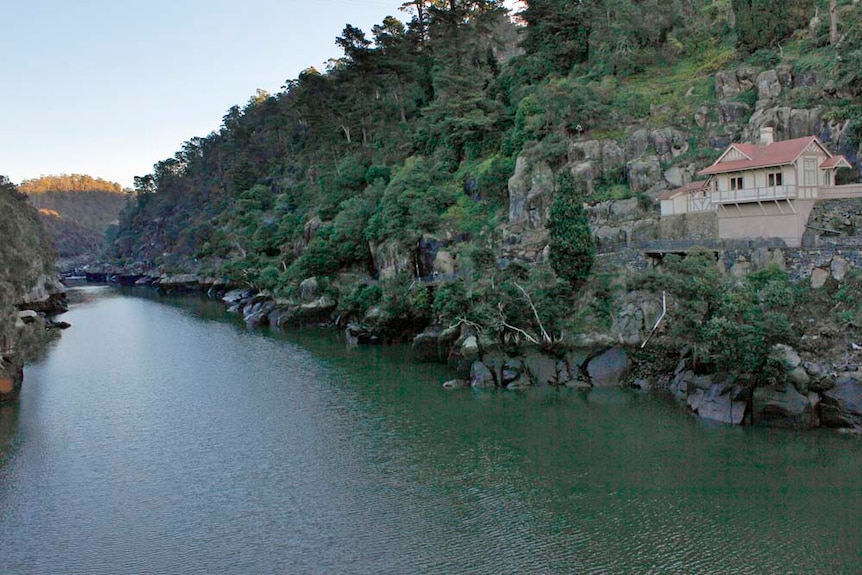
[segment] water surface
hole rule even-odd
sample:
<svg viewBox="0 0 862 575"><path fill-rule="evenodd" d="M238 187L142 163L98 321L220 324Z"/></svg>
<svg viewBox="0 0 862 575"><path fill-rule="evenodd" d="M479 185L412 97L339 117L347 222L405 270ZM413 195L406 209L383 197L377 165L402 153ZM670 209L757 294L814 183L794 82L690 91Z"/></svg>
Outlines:
<svg viewBox="0 0 862 575"><path fill-rule="evenodd" d="M79 290L86 298L63 317L73 325L39 362L29 367L20 405L0 408L0 573L136 573L854 573L862 566L862 449L857 439L826 433L799 433L702 425L666 399L620 391L586 393L549 389L514 392L445 392L439 384L449 375L441 366L412 363L407 348L348 348L335 333L312 331L249 331L214 302L134 297L105 287Z"/></svg>

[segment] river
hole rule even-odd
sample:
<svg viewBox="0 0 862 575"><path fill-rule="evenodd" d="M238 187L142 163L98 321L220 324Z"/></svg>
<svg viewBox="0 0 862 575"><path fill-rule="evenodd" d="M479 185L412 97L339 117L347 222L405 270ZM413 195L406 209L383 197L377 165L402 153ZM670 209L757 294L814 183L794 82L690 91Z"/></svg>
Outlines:
<svg viewBox="0 0 862 575"><path fill-rule="evenodd" d="M29 574L494 573L846 573L862 570L862 442L823 431L804 433L707 425L692 419L667 398L622 391L531 390L526 392L446 391L440 387L448 374L442 366L413 363L406 347L348 348L335 333L314 330L250 331L215 302L135 296L110 287L85 287L72 291L76 302L63 319L73 324L27 371L20 404L0 408L0 572Z"/></svg>

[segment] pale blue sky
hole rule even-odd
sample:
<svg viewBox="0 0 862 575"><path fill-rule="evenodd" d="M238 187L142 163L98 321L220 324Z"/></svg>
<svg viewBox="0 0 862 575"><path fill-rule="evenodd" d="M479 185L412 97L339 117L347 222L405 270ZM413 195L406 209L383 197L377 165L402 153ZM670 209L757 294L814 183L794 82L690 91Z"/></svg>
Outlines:
<svg viewBox="0 0 862 575"><path fill-rule="evenodd" d="M0 47L0 172L15 182L48 174L85 173L131 186L133 176L149 173L154 163L173 155L191 136L204 136L219 127L223 114L234 104L244 105L258 87L275 93L285 81L311 65L322 69L324 61L341 55L333 40L348 22L367 31L389 14L405 21L409 17L397 9L404 0L253 0L245 2L222 0L8 0L0 10L3 23Z"/></svg>

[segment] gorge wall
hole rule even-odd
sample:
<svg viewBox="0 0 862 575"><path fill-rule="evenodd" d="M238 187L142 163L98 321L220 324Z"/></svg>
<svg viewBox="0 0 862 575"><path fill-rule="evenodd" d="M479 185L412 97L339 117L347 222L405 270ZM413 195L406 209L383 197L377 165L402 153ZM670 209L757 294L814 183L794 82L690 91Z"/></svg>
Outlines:
<svg viewBox="0 0 862 575"><path fill-rule="evenodd" d="M37 218L36 211L26 202L26 197L4 178L0 177L0 239L0 300L0 402L17 399L23 379L23 365L28 356L34 352L45 339L46 326L45 315L59 312L65 309L64 289L57 276L55 265L55 256L50 242Z"/></svg>

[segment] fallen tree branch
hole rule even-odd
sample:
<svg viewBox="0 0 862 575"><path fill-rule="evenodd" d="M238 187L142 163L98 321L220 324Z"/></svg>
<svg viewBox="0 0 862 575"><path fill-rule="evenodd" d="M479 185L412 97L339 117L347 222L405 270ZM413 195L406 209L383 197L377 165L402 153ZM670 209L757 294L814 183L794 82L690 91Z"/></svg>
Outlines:
<svg viewBox="0 0 862 575"><path fill-rule="evenodd" d="M545 329L541 320L540 320L538 312L528 292L520 285L516 282L513 282L516 287L521 291L527 301L533 312L533 314L541 331L542 338L546 343L550 343L553 341Z"/></svg>
<svg viewBox="0 0 862 575"><path fill-rule="evenodd" d="M642 343L641 348L642 349L646 346L648 342L651 338L658 328L661 322L664 318L666 314L666 293L664 290L662 293L662 313L656 322L651 332L644 342Z"/></svg>
<svg viewBox="0 0 862 575"><path fill-rule="evenodd" d="M475 322L468 320L465 318L459 317L457 322L454 324L449 326L448 329L453 329L465 324L475 329L479 333L481 334L483 330L482 326Z"/></svg>

